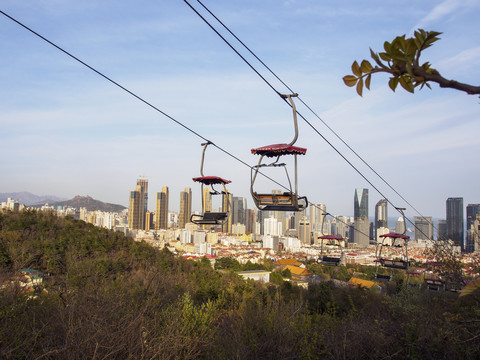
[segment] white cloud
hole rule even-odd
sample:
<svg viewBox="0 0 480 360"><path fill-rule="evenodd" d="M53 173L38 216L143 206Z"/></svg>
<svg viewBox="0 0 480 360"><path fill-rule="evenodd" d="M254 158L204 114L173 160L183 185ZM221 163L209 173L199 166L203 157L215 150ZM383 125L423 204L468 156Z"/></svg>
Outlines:
<svg viewBox="0 0 480 360"><path fill-rule="evenodd" d="M449 72L465 72L473 68L477 69L480 58L480 46L467 49L463 51L458 54L444 60L438 62L435 66L436 70L437 69L443 74L444 71Z"/></svg>
<svg viewBox="0 0 480 360"><path fill-rule="evenodd" d="M439 4L432 9L424 18L420 20L420 22L416 24L412 31L419 28L425 27L425 26L438 21L454 12L459 7L463 6L463 1L459 0L445 0Z"/></svg>

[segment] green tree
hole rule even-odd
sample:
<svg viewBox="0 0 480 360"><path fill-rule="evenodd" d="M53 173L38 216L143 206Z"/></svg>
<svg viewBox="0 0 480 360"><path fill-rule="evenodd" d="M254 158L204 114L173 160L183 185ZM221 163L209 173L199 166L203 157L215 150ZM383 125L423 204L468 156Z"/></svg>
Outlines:
<svg viewBox="0 0 480 360"><path fill-rule="evenodd" d="M241 264L236 259L229 257L224 257L216 260L215 265L215 269L227 269L231 270L238 271L241 269Z"/></svg>
<svg viewBox="0 0 480 360"><path fill-rule="evenodd" d="M419 29L414 32L414 37L408 38L404 35L396 37L392 42L385 41L384 46L384 51L377 53L370 49L370 54L376 65L374 66L367 60L362 60L360 64L356 61L352 64L352 70L353 74L344 76L343 79L345 84L350 87L356 86L357 93L362 96L364 86L369 90L372 75L378 73L386 73L390 75L389 86L394 92L399 83L407 92L414 93L415 88L426 86L430 88L430 82L438 83L441 88L450 88L466 92L468 94L480 94L480 86L475 86L444 78L436 69L432 68L429 62L420 63L420 57L423 51L430 47L435 42L439 39L440 32Z"/></svg>

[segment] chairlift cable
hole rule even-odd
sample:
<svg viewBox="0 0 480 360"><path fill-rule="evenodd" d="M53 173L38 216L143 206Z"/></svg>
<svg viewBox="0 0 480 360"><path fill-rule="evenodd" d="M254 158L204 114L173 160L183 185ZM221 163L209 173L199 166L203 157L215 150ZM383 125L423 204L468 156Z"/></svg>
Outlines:
<svg viewBox="0 0 480 360"><path fill-rule="evenodd" d="M356 156L376 175L407 204L419 215L426 220L426 218L387 181L376 171L373 168L366 160L344 141L342 137L334 130L307 104L298 96L299 101L316 117ZM295 92L268 66L242 41L207 7L199 0L196 1L217 21L257 60L283 85L291 92ZM242 59L268 86L278 94L280 94L253 66L234 47L186 0L183 0L187 5ZM301 114L297 111L298 115L320 136L358 173L383 197L396 209L397 207L376 187L342 154ZM407 221L416 228L415 224L411 220L407 218ZM285 99L284 100L291 106Z"/></svg>
<svg viewBox="0 0 480 360"><path fill-rule="evenodd" d="M213 146L249 168L251 169L252 166L231 153L212 142L196 131L181 122L160 109L140 96L133 92L87 63L48 39L27 26L4 12L0 9L0 13L35 35L46 42L81 64L97 74L135 98L166 117L203 140L203 141L208 142ZM288 188L272 178L260 172L258 173L278 185L288 190Z"/></svg>
<svg viewBox="0 0 480 360"><path fill-rule="evenodd" d="M252 170L252 166L226 150L212 142L197 132L160 109L140 96L93 67L87 63L48 39L16 19L1 10L0 13L22 27L38 37L52 46L81 64L103 78L129 94L146 105L158 112L185 129L203 140L210 143L218 149ZM315 129L301 114L297 112L323 139L332 147L370 184L383 196L356 168ZM273 90L278 94L279 94L268 81L239 54L239 55ZM264 177L285 189L289 189L287 187L270 177L260 172L259 173ZM191 5L185 0L184 1L191 7ZM224 41L228 42L219 34ZM198 12L194 8L194 12ZM202 17L206 23L208 22ZM234 49L237 54L239 53Z"/></svg>

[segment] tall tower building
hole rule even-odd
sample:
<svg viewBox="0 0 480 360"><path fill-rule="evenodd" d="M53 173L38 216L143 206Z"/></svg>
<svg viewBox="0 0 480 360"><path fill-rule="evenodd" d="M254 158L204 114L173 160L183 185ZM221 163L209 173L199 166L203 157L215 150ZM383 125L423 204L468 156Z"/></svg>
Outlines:
<svg viewBox="0 0 480 360"><path fill-rule="evenodd" d="M181 229L185 228L185 225L189 222L190 222L191 213L192 193L191 188L185 188L185 190L180 193L180 201L179 224L179 228Z"/></svg>
<svg viewBox="0 0 480 360"><path fill-rule="evenodd" d="M140 193L140 197L139 212L140 219L139 220L139 229L145 229L146 221L146 214L148 210L148 179L142 178L141 179L137 179L137 189Z"/></svg>
<svg viewBox="0 0 480 360"><path fill-rule="evenodd" d="M433 222L432 217L414 216L415 232L415 240L432 240L433 238Z"/></svg>
<svg viewBox="0 0 480 360"><path fill-rule="evenodd" d="M278 220L273 217L268 218L264 219L264 235L281 235L278 230L279 230L278 222L276 221Z"/></svg>
<svg viewBox="0 0 480 360"><path fill-rule="evenodd" d="M437 235L437 239L440 240L445 240L448 238L447 233L447 224L446 220L442 219L439 219L437 222L437 231L438 231Z"/></svg>
<svg viewBox="0 0 480 360"><path fill-rule="evenodd" d="M202 208L204 212L211 212L212 210L212 196L210 192L211 189L208 187L204 187L203 190L203 201Z"/></svg>
<svg viewBox="0 0 480 360"><path fill-rule="evenodd" d="M466 208L466 226L467 224L466 252L473 252L475 249L476 238L478 238L478 227L479 226L475 227L475 222L480 215L480 204L468 204Z"/></svg>
<svg viewBox="0 0 480 360"><path fill-rule="evenodd" d="M368 219L368 189L357 188L355 189L354 200L354 218L358 218L367 217Z"/></svg>
<svg viewBox="0 0 480 360"><path fill-rule="evenodd" d="M463 197L455 197L453 198L448 198L446 202L446 211L447 231L447 235L449 239L453 240L456 245L461 247L462 252L466 251L465 250L464 241L464 228L463 205Z"/></svg>
<svg viewBox="0 0 480 360"><path fill-rule="evenodd" d="M356 188L354 196L354 223L353 242L362 247L367 247L369 244L370 222L368 218L368 189Z"/></svg>
<svg viewBox="0 0 480 360"><path fill-rule="evenodd" d="M311 229L309 220L308 220L305 215L302 220L299 222L298 235L298 239L304 244L311 244Z"/></svg>
<svg viewBox="0 0 480 360"><path fill-rule="evenodd" d="M232 213L231 209L232 199L232 194L229 192L222 191L222 212L228 212L226 211L230 210L228 217L228 219L222 226L222 231L230 234L232 231Z"/></svg>
<svg viewBox="0 0 480 360"><path fill-rule="evenodd" d="M268 211L264 211L258 210L257 212L257 216L256 221L260 226L260 234L264 235L264 219L268 218L269 217L269 213Z"/></svg>
<svg viewBox="0 0 480 360"><path fill-rule="evenodd" d="M252 209L247 209L246 212L246 219L245 217L246 223L246 232L249 233L254 233L255 229L255 211Z"/></svg>
<svg viewBox="0 0 480 360"><path fill-rule="evenodd" d="M323 232L321 228L325 224L326 210L326 205L324 204L316 204L318 205L311 204L309 208L310 222L311 226L311 230L314 232Z"/></svg>
<svg viewBox="0 0 480 360"><path fill-rule="evenodd" d="M379 236L388 233L388 203L386 199L379 200L375 207L375 238L378 242L379 240Z"/></svg>
<svg viewBox="0 0 480 360"><path fill-rule="evenodd" d="M155 215L155 227L158 231L158 229L168 229L168 211L169 191L168 187L163 187L161 192L156 192Z"/></svg>
<svg viewBox="0 0 480 360"><path fill-rule="evenodd" d="M238 223L246 225L246 221L245 217L247 208L246 201L246 199L242 197L232 197L232 207L231 211L233 216L232 221L234 224Z"/></svg>
<svg viewBox="0 0 480 360"><path fill-rule="evenodd" d="M141 229L140 225L140 191L136 190L132 191L130 191L129 200L128 221L128 225L129 229L133 230L136 229Z"/></svg>

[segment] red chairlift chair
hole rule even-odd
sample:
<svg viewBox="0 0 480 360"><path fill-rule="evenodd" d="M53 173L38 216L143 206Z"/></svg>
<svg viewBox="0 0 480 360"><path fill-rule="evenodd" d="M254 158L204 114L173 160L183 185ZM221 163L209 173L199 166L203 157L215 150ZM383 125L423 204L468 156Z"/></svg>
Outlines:
<svg viewBox="0 0 480 360"><path fill-rule="evenodd" d="M255 204L259 210L274 211L300 211L306 208L308 204L306 196L298 197L297 155L306 155L306 149L304 148L293 146L298 137L298 133L297 114L295 104L292 98L298 96L298 94L292 94L290 95L281 95L284 99L288 99L292 107L293 113L295 133L294 139L288 144L275 144L253 149L251 150L252 154L260 155L260 159L257 165L252 167L251 174L251 186L250 191ZM289 191L286 191L281 194L265 193L257 193L254 189L254 184L261 167L284 167L289 184ZM294 157L295 185L293 190L291 181L285 163L279 163L280 156L293 155ZM276 158L274 162L270 164L262 164L263 157Z"/></svg>
<svg viewBox="0 0 480 360"><path fill-rule="evenodd" d="M228 192L225 185L232 182L216 176L204 176L203 169L206 148L212 143L210 142L202 143L203 149L200 171L201 177L193 178L193 181L201 183L202 203L202 214L192 214L190 220L193 223L200 225L223 225L228 219L230 208L230 201L229 199L226 211L216 212L205 209L204 186L210 186L212 190L209 194L214 195L226 194L228 197ZM220 192L214 189L214 185L223 185L224 189Z"/></svg>

